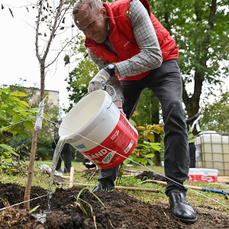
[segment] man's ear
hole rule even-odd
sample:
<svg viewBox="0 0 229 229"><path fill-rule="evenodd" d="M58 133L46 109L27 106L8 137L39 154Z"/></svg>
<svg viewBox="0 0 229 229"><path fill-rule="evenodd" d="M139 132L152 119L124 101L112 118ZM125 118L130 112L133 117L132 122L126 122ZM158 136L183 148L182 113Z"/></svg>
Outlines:
<svg viewBox="0 0 229 229"><path fill-rule="evenodd" d="M100 11L102 15L104 18L107 16L106 8L104 6L103 9L102 7Z"/></svg>

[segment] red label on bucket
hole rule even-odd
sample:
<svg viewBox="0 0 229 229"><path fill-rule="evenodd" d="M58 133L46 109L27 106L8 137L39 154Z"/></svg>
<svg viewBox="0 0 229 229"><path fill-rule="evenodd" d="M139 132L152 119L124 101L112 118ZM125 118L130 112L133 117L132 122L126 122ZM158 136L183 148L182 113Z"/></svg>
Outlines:
<svg viewBox="0 0 229 229"><path fill-rule="evenodd" d="M211 175L203 175L191 174L189 175L189 179L190 181L199 182L203 182L207 183L211 182L213 183L217 182L218 178L217 180L217 176Z"/></svg>
<svg viewBox="0 0 229 229"><path fill-rule="evenodd" d="M132 126L126 118L122 112L120 112L120 117L118 122L116 126L109 136L99 145L92 149L91 150L82 152L86 157L98 166L103 169L107 169L112 168L118 165L126 159L131 153L134 149L137 143L138 139L138 135L136 130Z"/></svg>

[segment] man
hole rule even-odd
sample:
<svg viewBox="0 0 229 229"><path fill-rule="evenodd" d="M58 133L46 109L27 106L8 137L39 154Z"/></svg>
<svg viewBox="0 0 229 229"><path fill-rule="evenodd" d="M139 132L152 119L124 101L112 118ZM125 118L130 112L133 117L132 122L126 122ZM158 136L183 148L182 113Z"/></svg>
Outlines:
<svg viewBox="0 0 229 229"><path fill-rule="evenodd" d="M185 120L185 114L182 107L182 87L180 73L176 60L178 57L178 48L175 44L175 41L150 11L150 6L147 0L121 0L111 3L101 3L100 0L81 0L76 3L73 10L74 21L77 26L86 36L85 44L93 61L95 62L100 70L96 76L91 80L88 88L89 92L103 88L103 84L110 78L110 63L115 63L115 76L119 78L124 96L124 101L117 101L116 106L123 106L123 111L129 119L136 108L140 95L145 88L150 88L158 98L161 104L163 115L165 135L165 174L167 178L167 184L166 193L169 197L172 213L174 217L188 223L197 221L197 217L195 212L186 200L186 190L182 184L188 178L189 162L187 136L187 132ZM114 168L106 170L102 170L99 179L99 184L94 191L106 190L110 190L114 189L114 183L118 170L118 165Z"/></svg>
<svg viewBox="0 0 229 229"><path fill-rule="evenodd" d="M195 124L197 128L196 128L199 133L200 130L199 125L199 121L202 116L202 112L198 112L192 117L186 120L187 128L188 132L188 136L189 152L190 161L189 168L195 168L196 166L196 153L195 138L193 134L193 131ZM193 123L192 125L191 127L191 123Z"/></svg>

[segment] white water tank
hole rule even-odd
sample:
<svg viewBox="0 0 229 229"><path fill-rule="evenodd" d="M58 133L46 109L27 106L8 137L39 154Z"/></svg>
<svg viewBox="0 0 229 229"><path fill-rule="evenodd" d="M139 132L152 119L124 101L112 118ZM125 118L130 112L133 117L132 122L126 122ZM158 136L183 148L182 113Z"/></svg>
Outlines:
<svg viewBox="0 0 229 229"><path fill-rule="evenodd" d="M197 168L209 168L218 169L219 171L219 175L223 175L224 176L229 175L229 136L225 135L221 135L217 133L214 131L202 131L196 138L196 164Z"/></svg>

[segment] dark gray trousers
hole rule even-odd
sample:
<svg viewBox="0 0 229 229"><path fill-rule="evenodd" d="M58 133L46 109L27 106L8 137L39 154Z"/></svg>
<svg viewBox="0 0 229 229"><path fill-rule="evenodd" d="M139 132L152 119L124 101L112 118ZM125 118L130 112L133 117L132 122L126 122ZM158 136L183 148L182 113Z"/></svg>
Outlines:
<svg viewBox="0 0 229 229"><path fill-rule="evenodd" d="M150 72L147 76L140 80L134 81L121 81L125 101L123 105L123 109L127 117L130 118L136 107L143 90L147 88L151 89L160 101L163 115L165 138L164 137L165 151L164 162L165 174L168 179L167 182L166 194L169 195L171 191L178 190L185 192L186 190L182 185L188 176L189 165L188 144L188 139L185 118L185 113L182 107L182 85L179 67L176 60L164 61L160 67ZM114 167L114 168L106 170L102 170L99 180L105 186L114 186L114 182L118 171L118 166Z"/></svg>

